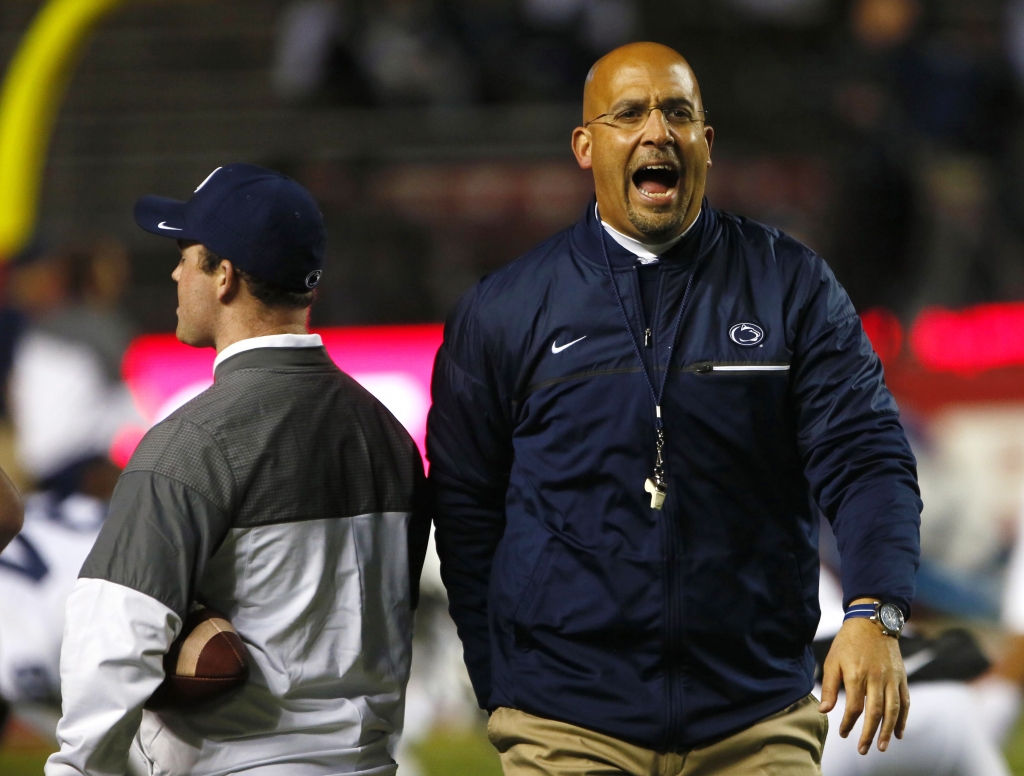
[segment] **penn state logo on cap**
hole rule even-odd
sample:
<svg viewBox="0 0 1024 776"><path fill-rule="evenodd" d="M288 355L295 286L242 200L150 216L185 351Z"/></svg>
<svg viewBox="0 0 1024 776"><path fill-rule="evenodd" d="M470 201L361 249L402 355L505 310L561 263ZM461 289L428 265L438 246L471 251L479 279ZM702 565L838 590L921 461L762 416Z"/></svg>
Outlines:
<svg viewBox="0 0 1024 776"><path fill-rule="evenodd" d="M311 272L306 276L305 283L306 287L311 290L315 288L319 282L323 271L318 269Z"/></svg>
<svg viewBox="0 0 1024 776"><path fill-rule="evenodd" d="M757 325L748 322L734 324L729 330L729 336L732 341L738 345L746 347L755 346L759 344L763 341L765 335L763 329Z"/></svg>

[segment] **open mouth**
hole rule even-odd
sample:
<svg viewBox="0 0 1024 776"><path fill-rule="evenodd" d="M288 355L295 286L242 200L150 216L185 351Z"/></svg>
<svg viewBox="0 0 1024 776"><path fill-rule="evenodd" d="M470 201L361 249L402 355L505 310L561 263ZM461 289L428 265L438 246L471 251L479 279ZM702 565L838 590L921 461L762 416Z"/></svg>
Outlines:
<svg viewBox="0 0 1024 776"><path fill-rule="evenodd" d="M642 166L633 174L632 179L634 186L643 196L655 201L664 201L670 199L674 194L681 178L675 166L663 163L653 163Z"/></svg>

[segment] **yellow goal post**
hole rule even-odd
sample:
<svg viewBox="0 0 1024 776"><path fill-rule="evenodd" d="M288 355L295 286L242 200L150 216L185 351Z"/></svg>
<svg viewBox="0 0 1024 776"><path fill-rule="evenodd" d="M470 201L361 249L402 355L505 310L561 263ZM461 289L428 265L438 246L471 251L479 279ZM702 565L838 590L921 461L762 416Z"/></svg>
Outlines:
<svg viewBox="0 0 1024 776"><path fill-rule="evenodd" d="M0 263L10 259L31 241L35 227L47 154L53 129L66 88L84 42L96 23L127 0L48 0L36 15L9 64L0 92Z"/></svg>

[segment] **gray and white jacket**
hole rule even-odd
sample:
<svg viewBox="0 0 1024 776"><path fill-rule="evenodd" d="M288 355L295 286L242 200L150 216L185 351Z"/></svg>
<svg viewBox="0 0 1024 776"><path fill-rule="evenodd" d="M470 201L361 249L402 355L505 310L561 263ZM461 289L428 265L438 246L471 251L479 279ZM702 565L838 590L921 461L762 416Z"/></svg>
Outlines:
<svg viewBox="0 0 1024 776"><path fill-rule="evenodd" d="M422 508L423 465L413 440L382 404L334 365L323 348L259 348L236 354L216 366L215 385L153 428L145 437L118 482L108 518L68 601L61 664L63 715L57 730L61 748L47 763L46 776L123 774L132 742L152 774L324 776L328 774L394 774L393 745L402 725L411 651L412 612L429 530L429 516ZM200 601L228 616L252 656L250 678L239 694L205 712L145 712L142 707L164 677L162 661L193 601Z"/></svg>

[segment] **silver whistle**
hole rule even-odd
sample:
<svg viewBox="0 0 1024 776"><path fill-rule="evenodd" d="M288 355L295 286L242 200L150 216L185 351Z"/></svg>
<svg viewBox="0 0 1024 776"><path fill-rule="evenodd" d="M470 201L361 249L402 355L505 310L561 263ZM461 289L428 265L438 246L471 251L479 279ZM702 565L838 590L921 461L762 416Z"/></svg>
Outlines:
<svg viewBox="0 0 1024 776"><path fill-rule="evenodd" d="M651 508L658 510L662 510L667 493L667 489L664 484L656 483L652 478L647 478L645 482L644 488L646 492L651 494Z"/></svg>

